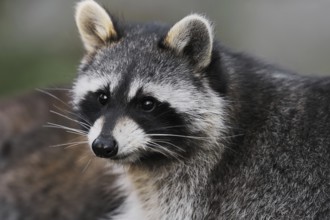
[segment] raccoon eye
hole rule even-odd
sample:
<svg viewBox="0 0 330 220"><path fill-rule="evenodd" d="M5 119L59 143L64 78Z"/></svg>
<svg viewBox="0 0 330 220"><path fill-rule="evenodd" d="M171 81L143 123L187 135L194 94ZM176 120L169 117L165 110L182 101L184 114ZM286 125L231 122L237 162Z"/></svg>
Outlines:
<svg viewBox="0 0 330 220"><path fill-rule="evenodd" d="M148 98L143 99L141 103L141 109L146 112L150 112L154 110L156 106L156 102L154 98L150 97L146 97Z"/></svg>
<svg viewBox="0 0 330 220"><path fill-rule="evenodd" d="M108 101L108 99L109 99L107 94L103 93L100 93L98 99L99 103L102 105L106 105Z"/></svg>

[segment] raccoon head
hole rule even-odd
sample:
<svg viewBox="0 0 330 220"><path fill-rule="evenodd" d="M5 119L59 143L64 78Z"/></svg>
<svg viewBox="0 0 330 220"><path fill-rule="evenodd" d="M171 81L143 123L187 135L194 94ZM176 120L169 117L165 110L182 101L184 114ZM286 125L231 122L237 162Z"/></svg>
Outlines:
<svg viewBox="0 0 330 220"><path fill-rule="evenodd" d="M224 100L212 87L210 81L214 57L213 32L210 22L201 15L193 14L182 19L171 27L161 24L120 24L104 9L94 1L86 0L78 3L76 14L76 22L87 53L80 66L72 91L74 108L91 125L88 129L88 138L91 148L97 156L131 164L160 161L181 161L195 154L193 153L206 151L217 144L224 130Z"/></svg>

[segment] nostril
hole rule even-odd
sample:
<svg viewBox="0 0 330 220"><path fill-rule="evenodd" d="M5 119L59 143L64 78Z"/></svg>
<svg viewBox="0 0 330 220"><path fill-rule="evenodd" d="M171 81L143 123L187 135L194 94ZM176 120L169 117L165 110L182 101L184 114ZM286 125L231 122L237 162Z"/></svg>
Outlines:
<svg viewBox="0 0 330 220"><path fill-rule="evenodd" d="M108 138L106 139L102 138L98 138L93 142L92 147L92 149L96 156L104 158L110 158L114 156L118 153L118 145L116 141Z"/></svg>
<svg viewBox="0 0 330 220"><path fill-rule="evenodd" d="M117 154L118 150L117 142L115 141L114 140L111 146L112 147L106 147L105 150L106 155L109 155L109 157L113 156Z"/></svg>

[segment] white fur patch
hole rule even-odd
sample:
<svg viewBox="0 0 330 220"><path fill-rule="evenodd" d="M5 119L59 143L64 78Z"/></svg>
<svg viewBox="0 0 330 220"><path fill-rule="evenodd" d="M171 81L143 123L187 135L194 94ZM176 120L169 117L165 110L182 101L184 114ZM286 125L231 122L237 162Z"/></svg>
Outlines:
<svg viewBox="0 0 330 220"><path fill-rule="evenodd" d="M120 80L119 75L113 73L113 74L107 76L103 75L95 77L96 76L85 75L77 79L73 86L73 95L74 93L73 100L73 106L77 106L82 99L90 92L95 92L108 86L110 87L110 94L118 85Z"/></svg>
<svg viewBox="0 0 330 220"><path fill-rule="evenodd" d="M115 213L111 212L108 214L108 218L102 218L102 220L106 219L121 220L145 220L142 207L135 190L130 180L127 176L124 167L114 163L109 163L108 166L109 172L111 175L115 174L119 176L116 179L115 183L110 190L116 189L118 192L122 191L122 195L123 195L127 196L124 202L123 203L115 212L119 214L113 214Z"/></svg>
<svg viewBox="0 0 330 220"><path fill-rule="evenodd" d="M148 138L143 130L136 122L131 119L127 117L121 117L117 122L113 130L113 136L117 142L119 147L118 154L119 156L134 153L134 158L137 158L139 155L138 150L142 149L140 148L145 148L146 144L150 139Z"/></svg>
<svg viewBox="0 0 330 220"><path fill-rule="evenodd" d="M92 144L94 141L100 134L102 130L104 123L104 117L99 117L101 118L97 119L89 131L88 136L88 141L90 146L92 146Z"/></svg>
<svg viewBox="0 0 330 220"><path fill-rule="evenodd" d="M141 207L141 204L137 196L135 191L132 191L124 203L124 204L121 208L122 213L117 215L113 216L110 215L112 220L145 220L145 214L143 214L143 211Z"/></svg>
<svg viewBox="0 0 330 220"><path fill-rule="evenodd" d="M127 99L129 101L134 98L138 90L142 87L143 83L140 81L142 80L136 79L132 82L131 82Z"/></svg>

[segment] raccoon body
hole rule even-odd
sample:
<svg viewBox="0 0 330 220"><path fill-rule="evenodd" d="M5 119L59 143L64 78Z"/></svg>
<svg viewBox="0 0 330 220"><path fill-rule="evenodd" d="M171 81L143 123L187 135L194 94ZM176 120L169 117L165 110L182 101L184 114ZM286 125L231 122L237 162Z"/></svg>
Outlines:
<svg viewBox="0 0 330 220"><path fill-rule="evenodd" d="M330 215L330 141L329 137L330 119L330 79L301 76L259 61L249 56L234 52L214 41L212 25L205 17L195 14L189 15L172 26L157 23L139 24L124 24L116 20L94 1L86 0L77 5L76 22L87 53L80 66L72 91L72 102L74 107L92 126L88 131L89 144L96 155L123 166L133 190L132 196L123 206L121 219L129 219L128 215L143 219L327 219ZM134 209L126 208L129 202Z"/></svg>

